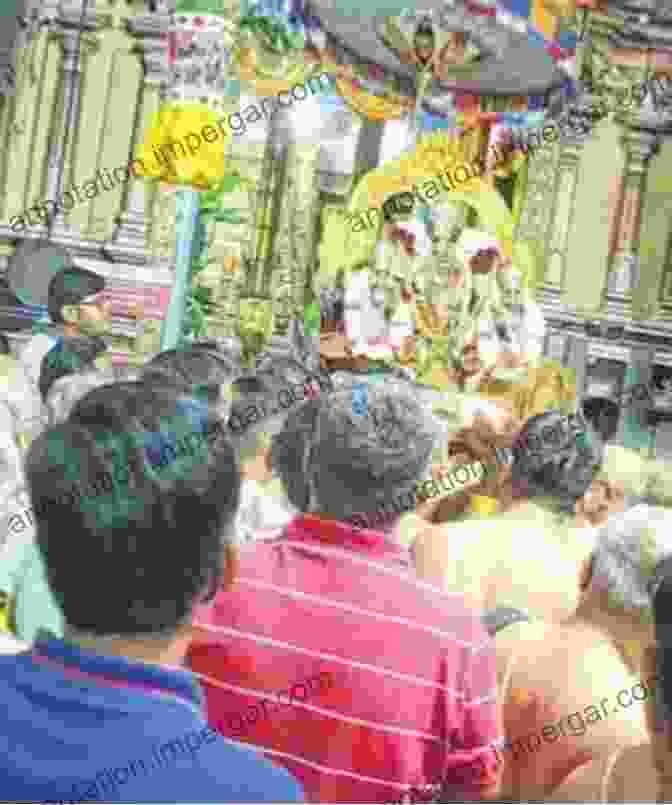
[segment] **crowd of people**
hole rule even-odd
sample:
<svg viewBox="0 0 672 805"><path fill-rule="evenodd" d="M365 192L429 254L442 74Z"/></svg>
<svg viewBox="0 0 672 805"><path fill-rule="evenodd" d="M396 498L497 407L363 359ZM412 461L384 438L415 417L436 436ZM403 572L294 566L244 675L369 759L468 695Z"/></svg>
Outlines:
<svg viewBox="0 0 672 805"><path fill-rule="evenodd" d="M242 369L237 356L216 341L195 342L128 369L101 365L90 326L15 356L3 339L2 478L0 701L6 720L0 741L0 799L38 802L276 802L653 801L672 792L672 742L656 720L656 655L651 606L672 541L664 473L657 462L640 460L632 479L622 471L627 451L609 443L614 429L595 400L570 414L555 409L520 420L497 406L469 416L447 439L406 378L394 373L383 383L329 377L299 356L260 358L255 369ZM460 487L421 499L416 507L364 528L390 502L458 467L477 463L488 468ZM59 278L53 285L56 308L67 288L67 320L93 324L106 312L87 286ZM277 402L288 387L307 390L285 407Z"/></svg>

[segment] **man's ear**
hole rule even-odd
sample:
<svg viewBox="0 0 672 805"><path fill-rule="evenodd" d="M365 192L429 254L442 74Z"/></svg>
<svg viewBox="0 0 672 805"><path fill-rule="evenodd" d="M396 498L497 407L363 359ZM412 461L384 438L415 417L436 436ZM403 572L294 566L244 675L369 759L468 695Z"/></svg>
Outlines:
<svg viewBox="0 0 672 805"><path fill-rule="evenodd" d="M579 588L582 593L586 591L590 585L593 574L593 565L594 559L592 554L585 559L579 572Z"/></svg>
<svg viewBox="0 0 672 805"><path fill-rule="evenodd" d="M64 321L70 324L77 323L79 322L79 307L76 305L64 305L61 309L61 315Z"/></svg>
<svg viewBox="0 0 672 805"><path fill-rule="evenodd" d="M238 575L239 565L239 553L235 545L227 543L224 547L224 563L223 574L221 580L220 589L229 590L233 585Z"/></svg>
<svg viewBox="0 0 672 805"><path fill-rule="evenodd" d="M272 454L272 450L271 445L265 449L264 454L265 467L268 472L272 473L273 471Z"/></svg>

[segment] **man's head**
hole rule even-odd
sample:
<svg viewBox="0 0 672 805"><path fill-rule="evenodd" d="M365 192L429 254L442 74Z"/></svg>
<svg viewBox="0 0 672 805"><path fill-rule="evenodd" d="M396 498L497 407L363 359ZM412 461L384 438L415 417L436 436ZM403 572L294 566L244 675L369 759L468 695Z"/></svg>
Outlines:
<svg viewBox="0 0 672 805"><path fill-rule="evenodd" d="M428 468L437 435L436 425L408 389L390 382L384 386L372 385L368 388L366 412L362 414L359 389L343 390L305 403L288 417L283 430L273 442L272 455L273 465L282 479L291 503L301 511L318 513L340 520L354 520L357 515L371 516L406 495L414 495L416 483L423 478Z"/></svg>
<svg viewBox="0 0 672 805"><path fill-rule="evenodd" d="M625 657L635 661L644 643L653 638L653 599L669 568L669 560L672 555L672 522L669 509L641 504L624 511L613 513L604 523L597 533L591 558L584 568L580 584L583 593L582 612L606 628L616 642L629 647Z"/></svg>
<svg viewBox="0 0 672 805"><path fill-rule="evenodd" d="M106 345L101 337L94 336L79 336L62 340L45 355L42 360L38 385L42 398L46 402L49 393L54 383L61 378L73 374L94 371L96 357L106 351Z"/></svg>
<svg viewBox="0 0 672 805"><path fill-rule="evenodd" d="M549 410L528 420L521 431L514 447L514 460L512 471L512 481L531 496L547 496L555 499L563 507L573 512L577 503L589 490L601 468L604 454L604 446L599 436L580 414L568 416L557 410Z"/></svg>
<svg viewBox="0 0 672 805"><path fill-rule="evenodd" d="M279 412L280 407L278 397L281 388L266 378L251 374L235 381L232 390L233 401L229 422L229 426L240 460L242 477L262 482L269 480L272 474L271 447L273 436L281 430L285 416Z"/></svg>
<svg viewBox="0 0 672 805"><path fill-rule="evenodd" d="M261 368L238 379L233 385L233 401L229 423L229 427L240 458L243 477L252 478L259 481L269 480L272 473L271 448L272 440L282 429L289 412L304 401L328 392L333 387L327 377L317 376L300 363L290 358L277 358Z"/></svg>
<svg viewBox="0 0 672 805"><path fill-rule="evenodd" d="M586 419L600 435L601 439L606 443L613 439L617 430L621 412L620 407L615 401L605 397L592 396L594 397L585 397L582 401L581 406L583 414Z"/></svg>
<svg viewBox="0 0 672 805"><path fill-rule="evenodd" d="M238 504L240 480L235 452L220 421L204 403L144 384L131 382L97 388L78 402L65 423L48 429L33 443L25 465L37 525L37 542L44 559L49 585L70 629L77 633L133 639L171 637L189 620L194 606L214 593L231 572L224 551Z"/></svg>
<svg viewBox="0 0 672 805"><path fill-rule="evenodd" d="M500 405L495 405L486 400L487 404L479 403L483 408L477 409L471 424L450 436L448 443L448 458L457 465L467 465L480 462L489 469L478 487L469 490L461 502L458 496L444 507L438 515L447 520L452 508L459 512L466 507L470 494L482 495L498 499L501 505L507 506L511 499L510 486L511 475L510 466L512 448L521 426L519 421L510 410Z"/></svg>
<svg viewBox="0 0 672 805"><path fill-rule="evenodd" d="M230 357L207 343L196 343L186 346L161 352L146 364L142 370L142 380L156 386L162 386L175 389L188 396L196 398L213 407L223 421L228 418L231 408L231 384L239 372L238 366Z"/></svg>
<svg viewBox="0 0 672 805"><path fill-rule="evenodd" d="M48 297L48 308L51 319L56 323L63 324L66 334L71 336L84 335L105 335L111 331L111 304L102 296L106 283L103 277L91 271L75 267L68 267L55 274L49 284Z"/></svg>
<svg viewBox="0 0 672 805"><path fill-rule="evenodd" d="M76 403L87 394L97 388L124 381L134 381L139 379L138 369L118 366L88 371L79 371L65 375L54 382L49 390L45 403L49 414L49 423L53 425L65 422Z"/></svg>

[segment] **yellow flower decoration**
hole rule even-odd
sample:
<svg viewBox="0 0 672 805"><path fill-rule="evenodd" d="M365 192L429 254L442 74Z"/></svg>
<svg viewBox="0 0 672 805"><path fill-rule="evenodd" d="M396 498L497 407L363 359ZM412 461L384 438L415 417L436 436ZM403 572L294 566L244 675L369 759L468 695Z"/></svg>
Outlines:
<svg viewBox="0 0 672 805"><path fill-rule="evenodd" d="M449 176L459 167L469 167L469 162L461 139L442 132L432 132L422 137L412 152L403 154L396 160L389 162L367 174L357 187L351 201L350 208L351 213L363 212L372 207L382 206L383 202L392 194L408 191L412 191L414 184L422 191L422 184L431 180L438 183L440 175L448 171ZM461 192L473 192L480 188L482 182L476 175L459 184ZM469 171L472 175L481 171L474 170ZM439 189L446 193L439 184Z"/></svg>
<svg viewBox="0 0 672 805"><path fill-rule="evenodd" d="M225 115L214 111L204 104L176 102L162 105L147 133L142 147L135 160L143 165L138 174L174 185L189 186L199 190L213 189L226 173L225 146L231 134Z"/></svg>
<svg viewBox="0 0 672 805"><path fill-rule="evenodd" d="M360 90L349 80L340 77L336 79L336 89L350 107L359 114L370 120L379 121L398 119L409 111L409 103L405 97L392 95L385 97L380 97Z"/></svg>

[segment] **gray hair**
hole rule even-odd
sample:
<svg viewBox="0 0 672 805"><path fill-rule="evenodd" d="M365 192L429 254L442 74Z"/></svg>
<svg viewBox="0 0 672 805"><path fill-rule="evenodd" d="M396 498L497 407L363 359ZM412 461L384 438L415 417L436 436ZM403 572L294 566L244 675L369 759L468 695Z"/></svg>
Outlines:
<svg viewBox="0 0 672 805"><path fill-rule="evenodd" d="M436 424L413 396L401 386L389 382L384 387L365 384L366 405L362 407L362 389L336 391L327 397L308 401L289 415L283 430L273 442L272 462L284 484L291 503L302 512L328 513L344 521L358 514L370 514L377 511L381 503L412 490L427 470L437 435Z"/></svg>
<svg viewBox="0 0 672 805"><path fill-rule="evenodd" d="M611 516L608 522L597 534L596 547L593 553L593 567L591 588L607 592L610 609L636 612L644 622L651 622L653 597L662 578L658 573L662 561L672 555L672 512L667 509L640 504L617 516Z"/></svg>

